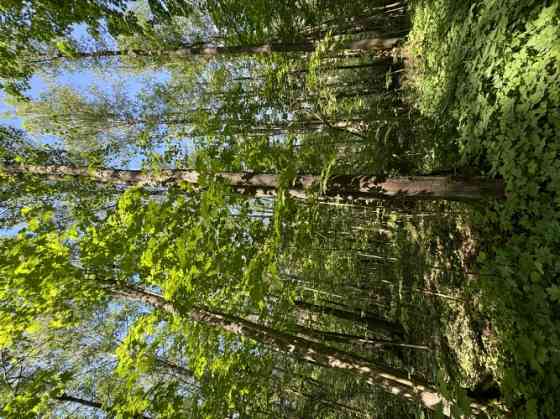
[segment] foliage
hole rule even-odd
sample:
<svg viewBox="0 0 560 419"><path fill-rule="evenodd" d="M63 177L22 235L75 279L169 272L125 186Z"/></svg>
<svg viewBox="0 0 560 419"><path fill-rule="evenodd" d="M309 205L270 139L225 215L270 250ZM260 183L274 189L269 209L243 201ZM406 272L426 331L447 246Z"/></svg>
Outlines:
<svg viewBox="0 0 560 419"><path fill-rule="evenodd" d="M506 401L519 417L551 417L559 410L556 392L558 381L559 318L555 295L559 276L557 259L560 215L558 211L558 139L560 131L557 115L560 104L559 76L560 42L559 22L560 10L557 1L544 5L539 2L473 2L461 4L443 1L417 3L415 11L415 29L411 35L410 52L416 66L414 84L419 94L418 106L423 113L447 124L457 126L457 141L464 161L478 162L492 174L503 177L508 195L507 201L482 214L479 221L488 239L480 258L483 309L490 311L501 340L502 386Z"/></svg>
<svg viewBox="0 0 560 419"><path fill-rule="evenodd" d="M414 28L404 49L355 47L402 36L409 27L404 2L381 1L150 0L135 2L88 1L65 10L50 1L9 2L2 6L1 76L25 131L0 128L0 227L0 414L9 417L75 416L140 417L439 417L404 399L416 397L419 383L450 401L447 416L470 416L475 400L494 418L509 410L519 417L553 417L558 410L559 326L558 204L559 10L558 2L417 0L411 3ZM329 181L356 184L366 177L422 175L436 171L503 178L508 199L495 203L464 204L402 198L348 202L323 195ZM95 72L97 86L84 91L55 76L48 91L33 98L22 97L30 77L53 71L64 76L81 69ZM307 180L306 173L322 178L302 199L290 198ZM158 174L196 177L196 187L171 178L160 183ZM218 171L239 178L239 190L223 184ZM386 384L410 382L408 397ZM75 28L88 30L89 39L75 40ZM261 188L251 182L275 177ZM33 175L39 164L46 178Z"/></svg>
<svg viewBox="0 0 560 419"><path fill-rule="evenodd" d="M262 242L260 222L247 217L245 208L238 205L236 217L228 215L234 202L225 202L215 184L205 196L185 199L172 193L163 203L147 202L137 190L123 194L116 209L95 224L85 221L58 231L50 218L53 214L28 212L28 227L13 238L2 240L2 348L9 348L40 331L49 335L70 331L78 327L95 312L106 309L113 313L119 313L118 306L107 306L111 291L118 291L120 284L156 288L182 312L187 313L193 305L228 310L228 305L238 313L257 310L265 315L262 290L263 284L254 280L253 275L264 278L263 269L267 269L266 244L260 252L252 254L255 242ZM108 406L119 417L155 409L168 417L177 409L184 409L187 402L172 396L183 391L171 382L162 387L160 380L155 382L153 389L145 389L146 374L155 374L153 362L168 352L172 354L178 351L188 359L194 375L215 393L222 384L230 394L224 399L226 411L239 403L228 381L241 379L240 371L234 372L244 357L253 356L253 346L249 343L242 346L237 338L230 339L205 328L167 319L165 313L154 312L150 315L137 315L122 344L112 346L119 361L114 374L126 383L129 395L123 394ZM57 384L50 384L43 376L51 373L42 367L33 377L48 393L61 394ZM53 399L52 394L47 405L41 407L36 399L24 399L38 412L48 407ZM222 396L209 396L208 403L218 403ZM11 401L5 408L5 413L14 412ZM20 388L25 394L38 390ZM124 234L130 239L126 241L117 239ZM200 252L204 247L208 252L206 257ZM214 378L206 377L209 370ZM55 367L51 374L59 374ZM259 359L265 356L261 349ZM250 261L245 268L243 261Z"/></svg>
<svg viewBox="0 0 560 419"><path fill-rule="evenodd" d="M0 11L2 19L2 29L0 53L1 60L0 71L0 76L3 80L1 87L10 94L21 95L28 86L29 80L34 70L34 66L31 61L36 60L49 49L53 49L63 56L73 55L73 43L70 36L73 25L84 24L93 36L99 37L102 29L101 18L105 18L108 30L115 34L129 32L135 28L135 17L126 12L126 2L121 0L100 0L72 1L61 7L55 2L42 0L30 2L26 1L15 1L3 2Z"/></svg>
<svg viewBox="0 0 560 419"><path fill-rule="evenodd" d="M383 7L391 3L385 0L377 1L366 1L360 0L350 4L340 1L316 0L307 0L295 3L287 0L260 0L254 1L206 0L205 6L217 26L224 32L226 39L242 43L279 42L283 41L296 42L306 39L320 39L329 31L339 34L358 32L386 32L393 31L394 35L406 29L406 21L402 15L383 16Z"/></svg>

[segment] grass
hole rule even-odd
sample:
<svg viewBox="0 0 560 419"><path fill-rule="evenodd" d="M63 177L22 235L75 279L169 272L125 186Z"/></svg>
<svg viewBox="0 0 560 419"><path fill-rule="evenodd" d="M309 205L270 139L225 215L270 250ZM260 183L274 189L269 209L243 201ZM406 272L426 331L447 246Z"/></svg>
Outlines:
<svg viewBox="0 0 560 419"><path fill-rule="evenodd" d="M494 377L499 383L503 400L514 417L526 418L557 417L560 406L560 295L560 1L519 0L483 1L419 0L413 3L413 27L406 49L409 67L408 84L413 93L414 103L420 114L438 128L439 136L434 137L434 149L442 144L458 149L457 167L474 167L479 173L504 178L508 199L487 208L478 215L477 224L483 238L477 264L481 275L473 290L479 300L479 310L489 317L497 340L498 359Z"/></svg>

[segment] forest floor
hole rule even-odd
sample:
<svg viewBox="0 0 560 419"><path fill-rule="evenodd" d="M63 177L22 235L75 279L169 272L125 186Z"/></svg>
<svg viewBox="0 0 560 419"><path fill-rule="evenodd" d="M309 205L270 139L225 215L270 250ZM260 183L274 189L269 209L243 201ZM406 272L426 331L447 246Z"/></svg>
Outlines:
<svg viewBox="0 0 560 419"><path fill-rule="evenodd" d="M439 210L439 215L406 224L401 243L401 260L411 260L410 272L403 276L417 279L403 286L409 292L403 292L398 307L411 307L411 311L403 309L399 319L407 328L414 340L431 342L432 356L424 367L431 372L430 379L437 383L442 393L458 402L456 415L460 416L468 408L460 403L467 400L467 388L479 397L492 399L497 397L494 377L499 376L499 345L491 320L481 309L481 294L477 287L479 276L477 270L476 257L479 252L480 238L472 225L472 209L468 203L449 203ZM426 320L418 323L418 315L413 310L420 308Z"/></svg>
<svg viewBox="0 0 560 419"><path fill-rule="evenodd" d="M493 341L492 348L478 363L487 365L500 388L502 399L516 418L557 417L560 405L560 257L560 2L523 0L489 1L418 0L413 3L412 14L413 28L405 49L409 70L407 79L416 109L435 130L434 150L456 150L456 157L440 153L441 162L456 159L452 169L475 168L479 173L504 178L507 192L507 200L476 211L472 220L480 235L479 250L475 265L478 277L469 288L471 305L480 313L481 340Z"/></svg>

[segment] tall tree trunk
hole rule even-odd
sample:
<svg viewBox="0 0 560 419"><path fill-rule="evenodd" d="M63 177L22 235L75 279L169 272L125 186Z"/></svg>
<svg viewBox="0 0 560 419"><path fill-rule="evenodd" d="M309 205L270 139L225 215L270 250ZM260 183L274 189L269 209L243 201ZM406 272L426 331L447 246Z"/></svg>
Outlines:
<svg viewBox="0 0 560 419"><path fill-rule="evenodd" d="M204 44L200 45L185 45L171 49L155 50L134 49L112 50L102 50L91 52L76 52L70 57L59 55L51 57L46 57L33 61L34 64L40 64L62 59L75 59L104 58L134 56L142 57L161 56L174 56L183 58L187 57L202 56L210 57L240 55L256 55L278 53L305 53L314 51L317 43L308 41L293 43L269 43L258 45L218 46ZM345 50L364 51L377 51L393 49L402 39L401 37L385 37L380 35L377 37L350 41L342 45L339 49Z"/></svg>
<svg viewBox="0 0 560 419"><path fill-rule="evenodd" d="M87 407L94 408L102 410L104 405L100 402L94 400L90 400L84 399L69 395L69 394L64 393L61 395L54 398L57 400L63 402L69 402L79 404Z"/></svg>
<svg viewBox="0 0 560 419"><path fill-rule="evenodd" d="M375 365L366 359L328 346L299 337L232 315L194 307L187 313L182 313L171 303L159 295L146 290L130 286L125 286L114 290L115 295L139 301L173 315L187 317L194 321L218 328L227 332L254 340L278 351L323 367L341 369L358 375L364 378L368 383L379 386L388 392L406 400L418 402L425 408L436 411L441 405L445 414L450 416L452 403L444 398L437 390L418 377L411 377L406 373L388 367ZM488 408L483 401L479 402L472 400L471 407L475 413L482 413Z"/></svg>
<svg viewBox="0 0 560 419"><path fill-rule="evenodd" d="M308 400L316 406L318 404L326 406L336 411L345 411L353 416L366 417L370 417L366 413L359 409L347 405L334 400L328 400L323 397L321 393L317 394L311 393L307 393L299 389L288 388L286 391L288 393L296 394L295 395Z"/></svg>
<svg viewBox="0 0 560 419"><path fill-rule="evenodd" d="M393 59L389 57L382 57L372 62L348 65L327 65L321 66L321 70L326 71L333 71L354 69L373 68L377 68L382 70L383 75L393 64ZM308 73L310 69L306 68L302 68L294 70L288 72L288 74L293 75Z"/></svg>
<svg viewBox="0 0 560 419"><path fill-rule="evenodd" d="M371 176L335 176L327 181L321 195L346 199L375 198L379 199L400 198L458 200L469 200L485 198L504 198L504 189L502 180L489 180L477 177L473 178L460 178L448 176L403 177L391 178L381 181ZM54 180L62 180L65 176L86 178L100 182L115 183L134 185L147 185L168 184L182 182L197 185L201 176L199 172L192 170L162 170L155 174L138 170L122 170L102 168L92 169L85 167L58 165L41 165L9 164L0 166L0 170L8 174L31 174L42 175ZM260 196L274 196L280 186L280 175L244 172L222 172L215 174L216 177L240 192ZM322 180L320 176L312 175L298 175L293 180L288 193L294 197L305 198L311 191L318 190Z"/></svg>

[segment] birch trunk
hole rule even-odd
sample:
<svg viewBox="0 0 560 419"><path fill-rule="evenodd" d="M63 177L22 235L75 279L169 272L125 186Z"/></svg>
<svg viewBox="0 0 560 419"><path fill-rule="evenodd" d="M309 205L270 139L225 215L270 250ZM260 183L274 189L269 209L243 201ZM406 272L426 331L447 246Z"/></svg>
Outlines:
<svg viewBox="0 0 560 419"><path fill-rule="evenodd" d="M322 196L346 199L380 199L403 198L455 200L476 200L484 198L503 198L505 194L502 180L490 180L477 177L473 178L462 178L447 176L403 177L391 178L381 181L371 176L335 176L328 180L320 192ZM197 186L202 174L193 170L162 170L155 174L138 170L123 170L102 168L92 169L85 167L57 165L39 165L9 164L0 166L0 170L9 175L26 174L42 175L52 180L61 180L65 177L85 178L100 182L134 185L163 185L184 182ZM214 175L224 182L240 192L257 196L274 196L281 185L279 175L245 172L222 172ZM307 198L311 192L319 191L322 180L320 176L312 175L298 175L293 180L288 193L296 198Z"/></svg>

